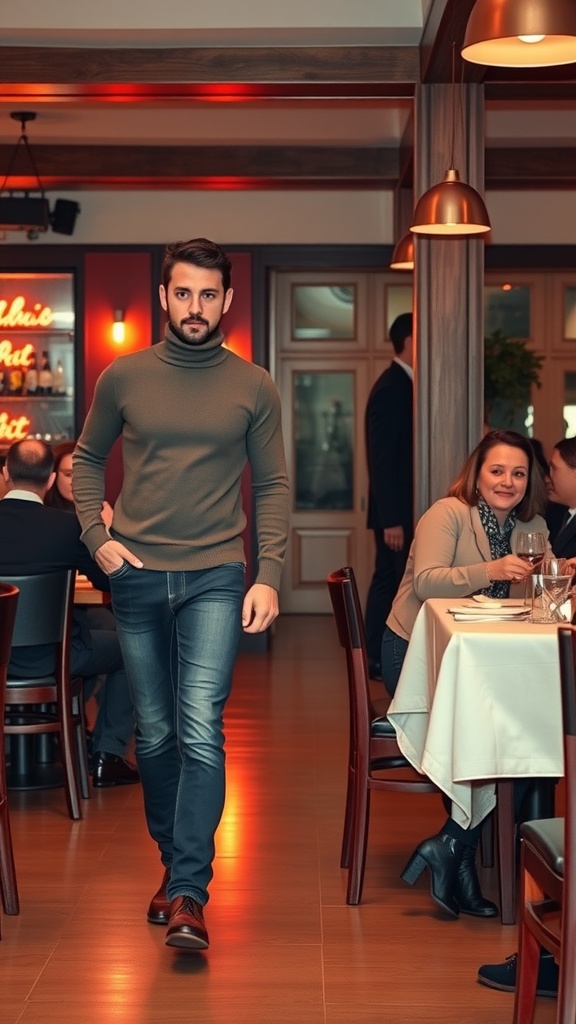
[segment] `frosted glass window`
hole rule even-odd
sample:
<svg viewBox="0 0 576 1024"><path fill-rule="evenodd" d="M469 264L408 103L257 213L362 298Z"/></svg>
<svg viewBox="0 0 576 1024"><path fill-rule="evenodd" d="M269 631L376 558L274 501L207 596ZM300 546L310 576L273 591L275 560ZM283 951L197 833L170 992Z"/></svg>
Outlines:
<svg viewBox="0 0 576 1024"><path fill-rule="evenodd" d="M295 506L297 510L353 509L354 401L354 374L350 372L299 372L294 375L293 396L296 466Z"/></svg>
<svg viewBox="0 0 576 1024"><path fill-rule="evenodd" d="M564 339L576 340L576 286L569 286L564 289Z"/></svg>
<svg viewBox="0 0 576 1024"><path fill-rule="evenodd" d="M485 334L490 335L496 331L500 331L504 336L512 338L531 338L531 296L529 286L511 285L505 282L501 285L484 287L484 294Z"/></svg>
<svg viewBox="0 0 576 1024"><path fill-rule="evenodd" d="M391 285L386 288L386 325L387 331L398 315L412 311L413 303L413 290L411 285Z"/></svg>
<svg viewBox="0 0 576 1024"><path fill-rule="evenodd" d="M576 437L576 372L565 372L564 377L563 414L564 422L564 437Z"/></svg>
<svg viewBox="0 0 576 1024"><path fill-rule="evenodd" d="M296 340L351 340L355 338L355 318L356 290L354 285L295 285L293 289L292 338Z"/></svg>

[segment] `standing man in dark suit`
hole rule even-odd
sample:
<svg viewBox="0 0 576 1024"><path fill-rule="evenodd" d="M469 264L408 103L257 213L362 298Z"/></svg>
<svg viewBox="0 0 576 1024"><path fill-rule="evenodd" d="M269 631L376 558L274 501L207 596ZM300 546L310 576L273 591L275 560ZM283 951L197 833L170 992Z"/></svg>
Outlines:
<svg viewBox="0 0 576 1024"><path fill-rule="evenodd" d="M80 525L75 515L64 510L46 507L42 501L55 480L53 451L44 441L27 439L15 443L8 451L2 474L8 490L0 502L0 577L53 572L64 569L75 569L86 575L99 590L109 591L109 580L92 559L80 538ZM100 694L99 708L94 729L95 765L93 771L93 783L98 788L137 783L140 779L136 768L123 758L134 731L134 712L117 635L114 630L92 629L75 615L72 635L70 659L72 673L86 679L100 675L106 675ZM33 653L21 648L16 651L9 670L25 678L53 672L55 652L48 644L45 650L35 648Z"/></svg>
<svg viewBox="0 0 576 1024"><path fill-rule="evenodd" d="M413 322L412 312L397 316L388 331L396 354L389 368L382 373L372 388L367 404L365 422L369 485L368 514L367 526L374 531L376 550L375 568L368 594L365 619L369 670L372 678L381 679L381 644L385 623L405 568L413 533Z"/></svg>

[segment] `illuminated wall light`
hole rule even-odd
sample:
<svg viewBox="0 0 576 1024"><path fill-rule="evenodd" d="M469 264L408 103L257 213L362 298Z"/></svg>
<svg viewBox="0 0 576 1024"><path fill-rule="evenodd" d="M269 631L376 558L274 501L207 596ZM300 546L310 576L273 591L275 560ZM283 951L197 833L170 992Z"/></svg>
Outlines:
<svg viewBox="0 0 576 1024"><path fill-rule="evenodd" d="M112 325L112 339L117 344L124 344L126 335L125 331L124 310L116 309L114 313L114 321Z"/></svg>

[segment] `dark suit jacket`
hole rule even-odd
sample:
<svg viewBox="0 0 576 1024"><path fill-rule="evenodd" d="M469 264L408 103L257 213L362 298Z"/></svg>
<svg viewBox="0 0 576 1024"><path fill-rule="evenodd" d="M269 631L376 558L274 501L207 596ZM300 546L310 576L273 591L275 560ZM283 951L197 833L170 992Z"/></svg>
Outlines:
<svg viewBox="0 0 576 1024"><path fill-rule="evenodd" d="M401 366L394 362L376 381L369 395L365 418L367 455L369 476L368 527L375 530L402 525L411 536L413 525L413 385L411 379Z"/></svg>
<svg viewBox="0 0 576 1024"><path fill-rule="evenodd" d="M6 497L0 501L0 580L5 576L47 573L65 569L75 569L86 575L98 589L109 591L108 578L99 568L80 539L81 528L76 516L72 513L42 505L38 502ZM30 675L29 668L34 667L34 674L49 674L53 671L54 655L52 648L35 648L33 663L24 650L15 653L9 672ZM89 631L77 622L73 631L72 643L85 647L90 644Z"/></svg>
<svg viewBox="0 0 576 1024"><path fill-rule="evenodd" d="M572 558L576 556L576 515L572 518L568 525L563 527L563 523L567 510L565 506L550 502L546 514L546 519L550 532L550 543L555 555L559 558Z"/></svg>

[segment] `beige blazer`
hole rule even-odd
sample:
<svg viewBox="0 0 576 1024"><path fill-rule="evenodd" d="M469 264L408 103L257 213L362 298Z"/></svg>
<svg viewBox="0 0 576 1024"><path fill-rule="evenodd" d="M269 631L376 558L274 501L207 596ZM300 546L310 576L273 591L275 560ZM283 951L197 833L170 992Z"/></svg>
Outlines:
<svg viewBox="0 0 576 1024"><path fill-rule="evenodd" d="M485 563L492 561L488 539L480 519L477 507L468 505L453 496L437 500L424 514L417 524L405 571L386 624L398 635L408 640L421 605L427 598L462 598L484 589L489 585ZM548 538L548 527L540 515L527 522L517 522L512 534L511 543L514 552L514 540L519 532L540 531ZM523 596L523 584L511 585L510 596Z"/></svg>

